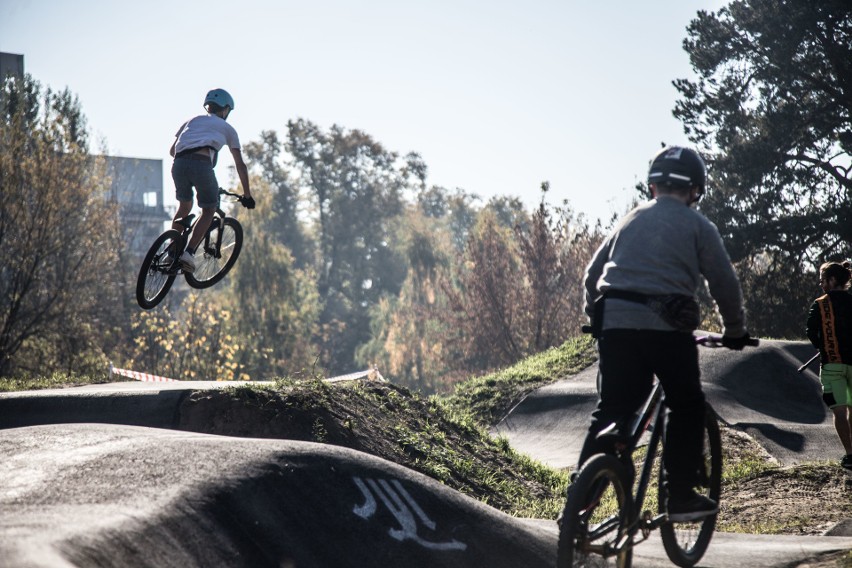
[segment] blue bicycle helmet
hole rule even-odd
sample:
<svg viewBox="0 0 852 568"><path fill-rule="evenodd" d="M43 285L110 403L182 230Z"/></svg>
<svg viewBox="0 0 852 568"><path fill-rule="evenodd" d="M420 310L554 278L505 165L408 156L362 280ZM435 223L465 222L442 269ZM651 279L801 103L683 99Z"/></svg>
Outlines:
<svg viewBox="0 0 852 568"><path fill-rule="evenodd" d="M232 111L234 108L234 101L231 95L223 89L217 88L208 92L205 98L204 103L205 108L210 103L214 103L223 108L229 107Z"/></svg>

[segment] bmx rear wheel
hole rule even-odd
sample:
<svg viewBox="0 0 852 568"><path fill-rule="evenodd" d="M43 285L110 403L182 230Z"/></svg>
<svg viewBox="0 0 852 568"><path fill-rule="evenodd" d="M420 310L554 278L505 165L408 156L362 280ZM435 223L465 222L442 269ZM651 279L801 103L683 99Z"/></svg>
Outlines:
<svg viewBox="0 0 852 568"><path fill-rule="evenodd" d="M175 264L174 256L167 253L174 248L173 244L180 238L180 232L173 230L168 230L159 236L150 248L143 261L137 279L136 293L137 303L144 309L150 309L159 304L169 291L176 277L177 270L171 265Z"/></svg>

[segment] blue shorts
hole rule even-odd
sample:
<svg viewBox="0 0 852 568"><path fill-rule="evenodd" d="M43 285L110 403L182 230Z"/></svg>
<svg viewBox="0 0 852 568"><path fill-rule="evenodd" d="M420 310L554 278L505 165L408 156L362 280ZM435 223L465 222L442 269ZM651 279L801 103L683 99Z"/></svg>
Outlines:
<svg viewBox="0 0 852 568"><path fill-rule="evenodd" d="M172 167L172 176L176 189L176 197L179 202L193 201L193 186L198 194L198 206L202 208L215 208L219 202L218 191L219 187L212 164L209 160L202 160L184 157L174 159Z"/></svg>
<svg viewBox="0 0 852 568"><path fill-rule="evenodd" d="M840 406L852 406L852 366L846 364L836 363L827 363L822 365L820 372L820 378L823 389L823 397L824 401L829 408L834 408Z"/></svg>

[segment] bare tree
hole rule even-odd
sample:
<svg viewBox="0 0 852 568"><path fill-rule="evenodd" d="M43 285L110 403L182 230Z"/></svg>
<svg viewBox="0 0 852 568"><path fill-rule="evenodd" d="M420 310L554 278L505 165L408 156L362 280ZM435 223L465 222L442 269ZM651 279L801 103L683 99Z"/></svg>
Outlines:
<svg viewBox="0 0 852 568"><path fill-rule="evenodd" d="M512 363L532 354L560 344L578 334L583 316L581 286L584 268L601 239L599 227L589 228L581 218L576 218L568 207L556 211L557 220L544 200L547 184L543 184L542 202L527 226L517 225L513 233L502 227L493 214L485 211L469 239L454 278L445 280L443 288L449 299L451 328L458 330L466 362L471 370L481 370Z"/></svg>

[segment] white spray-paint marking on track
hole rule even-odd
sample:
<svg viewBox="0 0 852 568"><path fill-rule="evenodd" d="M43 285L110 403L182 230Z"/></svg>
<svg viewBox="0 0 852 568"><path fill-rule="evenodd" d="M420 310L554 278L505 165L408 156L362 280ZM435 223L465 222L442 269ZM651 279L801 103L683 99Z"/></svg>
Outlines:
<svg viewBox="0 0 852 568"><path fill-rule="evenodd" d="M465 550L468 545L455 539L444 542L432 542L421 537L418 533L418 519L427 529L434 531L437 527L436 523L430 519L397 479L389 481L369 479L365 481L356 476L352 478L365 500L364 504L353 507L353 512L362 519L368 520L375 514L378 508L377 498L392 513L401 528L390 528L387 533L397 541L411 540L425 548L437 550Z"/></svg>

